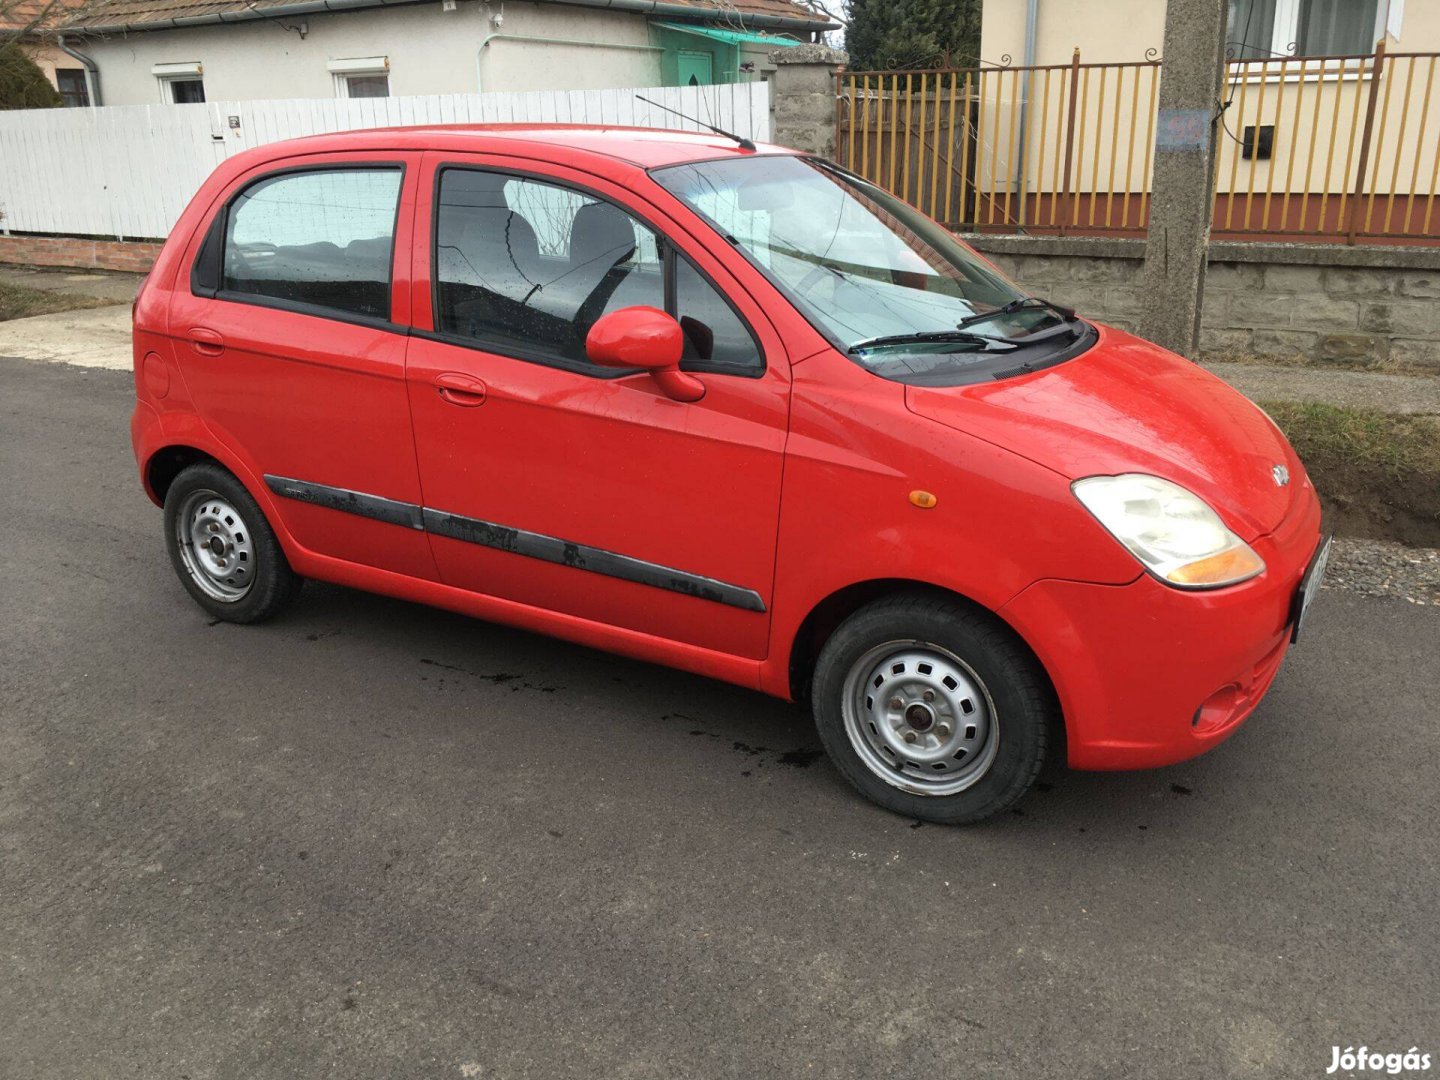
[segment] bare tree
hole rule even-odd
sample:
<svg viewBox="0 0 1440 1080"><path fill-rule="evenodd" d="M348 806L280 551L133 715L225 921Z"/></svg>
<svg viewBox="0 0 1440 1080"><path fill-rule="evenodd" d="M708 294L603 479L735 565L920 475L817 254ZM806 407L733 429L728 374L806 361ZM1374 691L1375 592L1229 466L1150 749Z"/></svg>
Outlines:
<svg viewBox="0 0 1440 1080"><path fill-rule="evenodd" d="M749 12L743 10L732 0L713 0L714 19L728 28L737 31L752 29L747 19ZM792 0L796 5L830 22L837 23L843 26L846 22L841 0ZM835 31L819 31L820 39L828 44Z"/></svg>
<svg viewBox="0 0 1440 1080"><path fill-rule="evenodd" d="M837 0L833 2L826 2L826 0L795 0L799 5L832 22L839 23L843 28L848 22L848 6Z"/></svg>
<svg viewBox="0 0 1440 1080"><path fill-rule="evenodd" d="M89 5L78 3L74 0L0 0L0 51L22 41L41 41L53 36L58 26L73 15L80 7Z"/></svg>

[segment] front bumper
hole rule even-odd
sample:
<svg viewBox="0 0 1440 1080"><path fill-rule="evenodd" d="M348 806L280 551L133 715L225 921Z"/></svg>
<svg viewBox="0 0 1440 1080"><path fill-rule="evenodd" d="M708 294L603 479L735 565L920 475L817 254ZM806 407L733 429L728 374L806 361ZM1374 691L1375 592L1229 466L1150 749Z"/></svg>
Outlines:
<svg viewBox="0 0 1440 1080"><path fill-rule="evenodd" d="M1294 598L1307 565L1320 541L1320 506L1313 494L1274 531L1251 544L1266 562L1266 571L1247 582L1215 591L1189 592L1168 587L1146 574L1121 587L1057 580L1037 581L1009 602L999 613L1031 644L1054 681L1064 714L1069 765L1079 769L1115 770L1161 766L1194 757L1224 740L1251 714L1275 677L1289 647Z"/></svg>

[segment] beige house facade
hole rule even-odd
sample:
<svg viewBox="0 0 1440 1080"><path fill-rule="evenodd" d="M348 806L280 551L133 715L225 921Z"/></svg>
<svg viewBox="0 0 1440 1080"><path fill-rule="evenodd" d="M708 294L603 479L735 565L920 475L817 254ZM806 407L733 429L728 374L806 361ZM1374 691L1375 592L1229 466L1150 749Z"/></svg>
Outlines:
<svg viewBox="0 0 1440 1080"><path fill-rule="evenodd" d="M1392 51L1440 52L1440 4L1432 0L1229 0L1229 41L1235 59L1372 52L1375 44L1385 36ZM1086 63L1117 63L1141 61L1162 51L1166 8L1165 0L1034 0L985 0L982 16L981 56L988 62L1000 62L1008 55L1011 64L1068 64L1077 47ZM1033 59L1027 59L1027 26L1033 26Z"/></svg>
<svg viewBox="0 0 1440 1080"><path fill-rule="evenodd" d="M77 7L80 0L63 0L54 6L45 0L21 0L12 4L0 4L0 40L19 32L21 49L28 58L33 61L53 87L61 94L65 106L83 106L89 104L87 73L81 62L55 45L53 25L63 19L71 8Z"/></svg>
<svg viewBox="0 0 1440 1080"><path fill-rule="evenodd" d="M1227 74L1217 171L1216 229L1223 234L1275 236L1320 234L1394 242L1440 234L1440 2L1434 0L1230 0ZM974 215L982 225L1100 234L1142 230L1146 224L1166 7L1164 0L985 0L982 29L983 72L971 77L980 106L975 119Z"/></svg>
<svg viewBox="0 0 1440 1080"><path fill-rule="evenodd" d="M60 93L64 106L79 107L90 104L86 71L80 62L53 45L43 42L24 45L25 53L39 68L46 78Z"/></svg>

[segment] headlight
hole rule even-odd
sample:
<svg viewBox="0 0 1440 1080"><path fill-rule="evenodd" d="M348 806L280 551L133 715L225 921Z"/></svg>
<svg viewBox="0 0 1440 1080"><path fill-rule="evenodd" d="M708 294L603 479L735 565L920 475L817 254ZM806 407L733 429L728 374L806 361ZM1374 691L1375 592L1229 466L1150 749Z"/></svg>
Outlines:
<svg viewBox="0 0 1440 1080"><path fill-rule="evenodd" d="M1217 588L1250 579L1265 570L1263 560L1239 537L1232 533L1204 501L1180 486L1158 477L1142 474L1126 474L1115 476L1097 476L1078 480L1071 486L1076 496L1098 521L1145 566L1150 573L1171 585L1191 589Z"/></svg>

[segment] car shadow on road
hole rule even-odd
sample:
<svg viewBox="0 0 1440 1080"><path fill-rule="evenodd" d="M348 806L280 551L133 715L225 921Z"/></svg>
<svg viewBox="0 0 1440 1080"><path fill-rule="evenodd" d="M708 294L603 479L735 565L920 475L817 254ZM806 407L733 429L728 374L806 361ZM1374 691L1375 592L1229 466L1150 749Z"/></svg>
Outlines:
<svg viewBox="0 0 1440 1080"><path fill-rule="evenodd" d="M758 777L808 799L817 797L848 814L888 827L900 819L862 801L825 759L807 708L717 681L442 610L311 581L296 606L268 629L291 640L292 647L351 651L345 663L370 672L388 670L415 681L430 725L511 722L526 725L538 711L586 716L587 732L578 740L644 740L660 724L681 762L675 768L692 768L695 758L746 778ZM1019 831L1144 838L1147 832L1203 825L1214 834L1216 803L1225 797L1228 748L1223 746L1207 757L1166 769L1129 773L1081 773L1051 762L1029 795L1016 807L982 827L992 834ZM667 768L663 752L650 765Z"/></svg>
<svg viewBox="0 0 1440 1080"><path fill-rule="evenodd" d="M736 686L518 629L420 605L322 583L309 582L296 606L275 624L277 632L296 635L298 642L331 647L362 642L366 652L380 649L399 672L410 670L421 681L439 688L485 690L493 701L527 703L539 695L624 719L664 722L696 738L717 741L744 756L769 755L793 765L809 765L823 756L808 709Z"/></svg>

